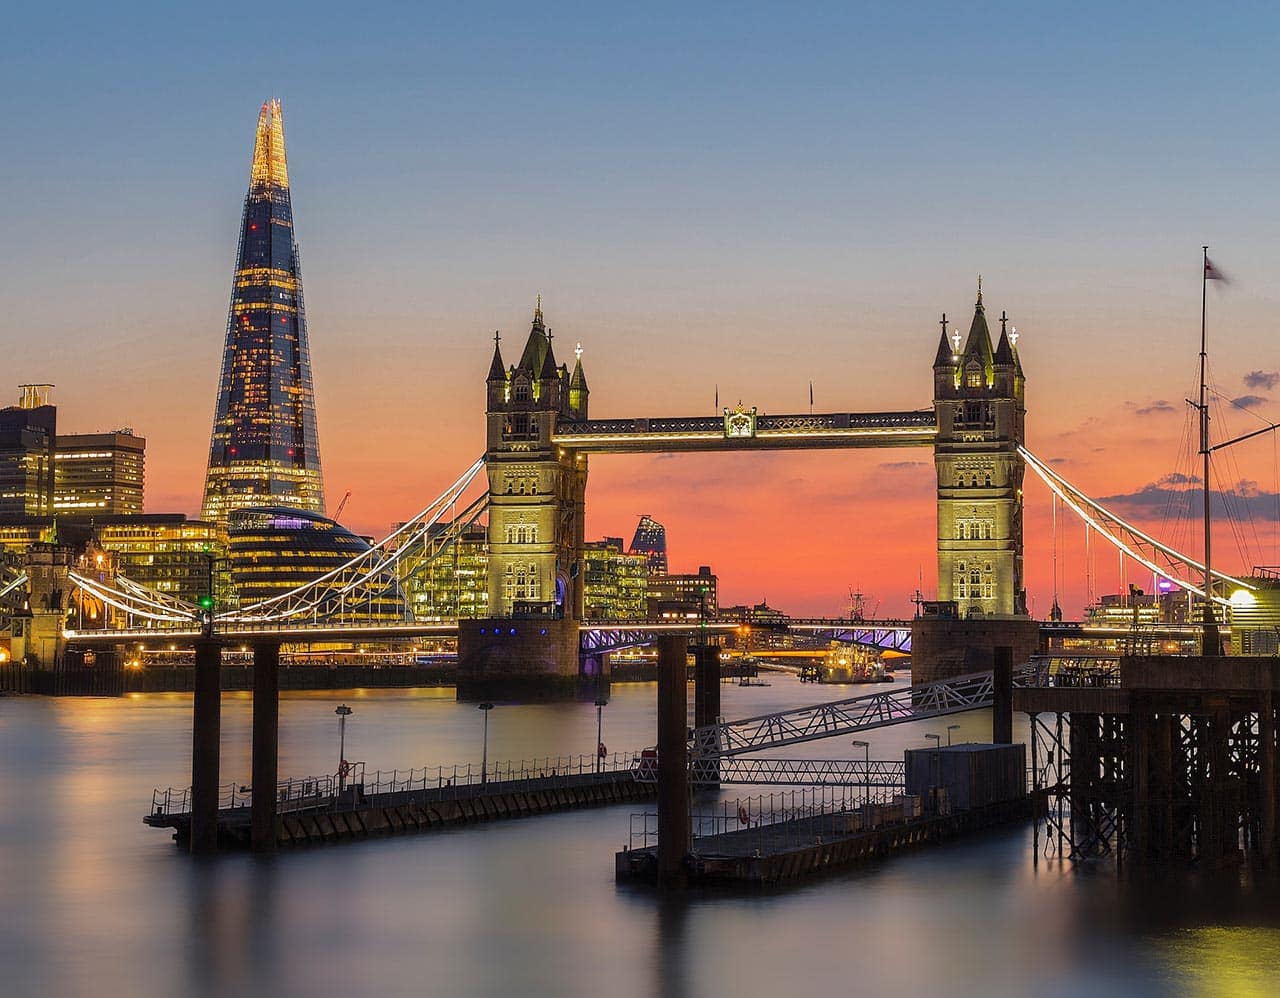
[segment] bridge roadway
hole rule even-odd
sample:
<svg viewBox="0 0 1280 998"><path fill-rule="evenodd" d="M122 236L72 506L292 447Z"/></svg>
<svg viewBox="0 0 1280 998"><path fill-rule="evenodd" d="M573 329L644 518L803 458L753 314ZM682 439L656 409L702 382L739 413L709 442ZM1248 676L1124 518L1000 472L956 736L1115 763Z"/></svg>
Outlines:
<svg viewBox="0 0 1280 998"><path fill-rule="evenodd" d="M898 446L932 446L938 433L934 409L898 412L769 415L739 408L721 416L590 420L558 423L552 435L552 443L584 453L658 453L724 451L758 449L852 448Z"/></svg>
<svg viewBox="0 0 1280 998"><path fill-rule="evenodd" d="M888 619L852 621L847 618L796 618L776 624L685 620L597 620L580 623L581 651L602 653L647 644L662 633L727 634L747 625L755 632L801 632L896 651L910 652L911 619ZM215 635L227 644L250 643L257 638L275 638L287 643L346 640L408 639L420 637L454 637L457 633L457 620L358 622L251 622L228 620L218 622ZM1041 635L1048 638L1107 638L1111 639L1192 640L1200 637L1202 627L1194 624L1143 625L1137 629L1120 625L1065 621L1040 621ZM153 641L189 643L203 635L198 623L187 625L101 630L64 630L64 637L78 646L96 646ZM1229 637L1231 627L1223 625L1219 632Z"/></svg>
<svg viewBox="0 0 1280 998"><path fill-rule="evenodd" d="M214 636L228 644L249 643L256 639L271 638L288 643L340 640L367 640L424 637L451 637L457 634L457 620L292 623L225 620L217 622ZM583 651L606 651L646 644L663 633L730 634L745 625L732 621L663 620L588 621L580 624ZM830 632L837 640L862 640L859 635L882 634L892 647L909 646L910 621L853 622L843 618L804 618L777 625L750 625L753 630L801 631L815 633ZM149 642L190 643L204 634L196 622L186 625L104 630L64 630L64 638L78 646Z"/></svg>

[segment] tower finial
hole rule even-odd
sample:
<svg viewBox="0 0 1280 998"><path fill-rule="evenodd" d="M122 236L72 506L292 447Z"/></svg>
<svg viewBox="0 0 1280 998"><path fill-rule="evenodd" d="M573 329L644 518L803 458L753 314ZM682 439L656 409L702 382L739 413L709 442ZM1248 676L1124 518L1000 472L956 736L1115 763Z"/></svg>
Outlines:
<svg viewBox="0 0 1280 998"><path fill-rule="evenodd" d="M1006 310L1002 310L1000 318L1002 336L1005 335L1007 331L1007 325L1008 319Z"/></svg>
<svg viewBox="0 0 1280 998"><path fill-rule="evenodd" d="M500 343L500 330L495 330L494 334L494 338L495 346L498 346Z"/></svg>
<svg viewBox="0 0 1280 998"><path fill-rule="evenodd" d="M577 359L579 362L583 352L582 344L578 342L575 347L574 351L576 360Z"/></svg>
<svg viewBox="0 0 1280 998"><path fill-rule="evenodd" d="M977 303L976 301L977 307L982 307L983 302L982 299L982 277L979 273L978 278Z"/></svg>
<svg viewBox="0 0 1280 998"><path fill-rule="evenodd" d="M535 313L535 322L541 323L543 321L542 302L542 297L540 293L537 294Z"/></svg>

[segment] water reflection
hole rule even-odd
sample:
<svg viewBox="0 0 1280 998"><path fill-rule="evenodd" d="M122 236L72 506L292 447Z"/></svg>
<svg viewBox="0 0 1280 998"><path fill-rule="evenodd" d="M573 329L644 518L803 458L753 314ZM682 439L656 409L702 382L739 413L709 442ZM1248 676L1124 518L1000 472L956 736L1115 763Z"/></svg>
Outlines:
<svg viewBox="0 0 1280 998"><path fill-rule="evenodd" d="M141 821L153 786L187 783L190 746L190 696L157 695L111 700L0 699L0 947L4 994L365 994L691 996L806 991L900 994L1091 994L1246 993L1276 971L1280 943L1267 914L1237 897L1226 904L1179 888L1159 894L1120 883L1106 871L1083 876L1056 860L1033 867L1029 828L916 853L828 880L770 893L699 893L685 898L614 886L612 854L626 844L630 805L426 835L285 853L266 861L236 854L197 864ZM281 704L281 772L290 776L330 772L338 757L334 706L345 699L357 709L347 726L348 755L377 768L463 763L479 759L481 720L474 706L454 703L450 690L286 693ZM592 752L596 709L589 703L496 708L490 720L490 759ZM654 687L616 686L604 716L605 742L618 751L654 743ZM769 688L724 687L724 714L741 717L850 691L806 687L776 676ZM228 693L223 706L223 770L225 779L248 779L250 698ZM892 758L947 725L943 722L871 731L872 757ZM851 748L841 739L794 747L793 757L850 756ZM958 739L990 737L988 713L961 714ZM726 786L725 797L759 791Z"/></svg>

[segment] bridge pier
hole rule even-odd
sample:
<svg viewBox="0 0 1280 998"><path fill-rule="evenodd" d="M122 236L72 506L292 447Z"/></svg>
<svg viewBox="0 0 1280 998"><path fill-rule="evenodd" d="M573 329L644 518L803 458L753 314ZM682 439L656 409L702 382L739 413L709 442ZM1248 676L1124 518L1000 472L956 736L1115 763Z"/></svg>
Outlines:
<svg viewBox="0 0 1280 998"><path fill-rule="evenodd" d="M994 650L993 687L992 744L1013 744L1013 649L1008 646L998 646Z"/></svg>
<svg viewBox="0 0 1280 998"><path fill-rule="evenodd" d="M665 634L658 642L658 763L657 783L658 805L658 880L660 886L683 887L686 882L685 860L690 850L690 811L688 769L687 692L687 637Z"/></svg>
<svg viewBox="0 0 1280 998"><path fill-rule="evenodd" d="M524 617L465 619L458 621L458 660L457 699L461 701L502 701L513 702L584 699L591 700L607 694L607 675L582 675L580 667L579 622L569 617L559 618L548 615L531 615Z"/></svg>
<svg viewBox="0 0 1280 998"><path fill-rule="evenodd" d="M279 644L263 642L253 646L252 749L251 848L256 852L274 852L276 845L278 762L278 720Z"/></svg>
<svg viewBox="0 0 1280 998"><path fill-rule="evenodd" d="M205 639L195 642L191 791L191 824L189 846L191 854L211 854L217 851L220 762L220 695L221 646L217 641Z"/></svg>

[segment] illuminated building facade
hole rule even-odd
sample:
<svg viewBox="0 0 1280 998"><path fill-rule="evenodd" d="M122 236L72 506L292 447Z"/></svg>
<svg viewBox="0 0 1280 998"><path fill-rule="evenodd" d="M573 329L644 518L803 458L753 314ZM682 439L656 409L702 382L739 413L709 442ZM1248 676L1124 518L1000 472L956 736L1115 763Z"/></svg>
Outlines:
<svg viewBox="0 0 1280 998"><path fill-rule="evenodd" d="M47 516L53 512L54 492L54 459L56 443L56 407L48 402L50 385L22 385L20 405L0 409L0 519Z"/></svg>
<svg viewBox="0 0 1280 998"><path fill-rule="evenodd" d="M98 519L94 524L94 535L101 548L114 554L120 572L131 580L150 589L172 595L194 603L207 592L211 556L213 561L215 595L220 606L230 602L230 583L226 559L227 536L224 530L209 522L188 519L182 514L146 514L137 516Z"/></svg>
<svg viewBox="0 0 1280 998"><path fill-rule="evenodd" d="M430 536L421 555L407 554L403 561L403 587L415 619L446 618L474 618L486 616L488 611L488 547L487 532L483 526L474 526L461 533L454 542L444 546L433 544ZM432 536L444 536L452 524L437 524L431 529Z"/></svg>
<svg viewBox="0 0 1280 998"><path fill-rule="evenodd" d="M1231 653L1237 655L1280 655L1280 568L1255 568L1253 574L1243 580L1255 587L1251 590L1241 588L1230 595L1231 609Z"/></svg>
<svg viewBox="0 0 1280 998"><path fill-rule="evenodd" d="M647 616L654 618L677 616L686 617L704 614L708 619L718 617L717 576L713 574L709 566L700 566L697 574L668 574L664 576L650 576L647 580Z"/></svg>
<svg viewBox="0 0 1280 998"><path fill-rule="evenodd" d="M647 514L643 514L640 518L630 546L630 553L644 556L647 561L647 570L649 575L666 575L668 571L667 550L665 527Z"/></svg>
<svg viewBox="0 0 1280 998"><path fill-rule="evenodd" d="M286 593L329 572L370 549L368 541L321 514L284 507L242 508L231 512L228 530L231 579L241 607ZM339 600L335 586L334 598L339 604L329 614L344 619L405 619L406 605L398 579L388 576L386 587L374 596L364 591L349 604Z"/></svg>
<svg viewBox="0 0 1280 998"><path fill-rule="evenodd" d="M225 526L232 511L247 507L282 506L321 514L325 507L298 249L295 241L280 101L272 99L263 105L258 121L249 188L245 200L204 495L202 519Z"/></svg>
<svg viewBox="0 0 1280 998"><path fill-rule="evenodd" d="M999 344L993 351L979 285L974 317L962 349L958 329L950 340L944 327L934 362L936 434L934 447L937 482L938 562L938 601L953 603L960 617L1024 615L1022 494L1024 463L1017 449L1024 441L1024 376L1016 349L1017 332L1007 329L1007 320L1002 314Z"/></svg>
<svg viewBox="0 0 1280 998"><path fill-rule="evenodd" d="M647 613L648 575L648 558L644 555L625 552L622 538L605 538L599 541L585 543L583 554L585 618L593 620L643 619Z"/></svg>
<svg viewBox="0 0 1280 998"><path fill-rule="evenodd" d="M54 510L60 518L97 519L103 516L137 515L144 511L145 440L126 429L110 433L57 435L54 459Z"/></svg>

